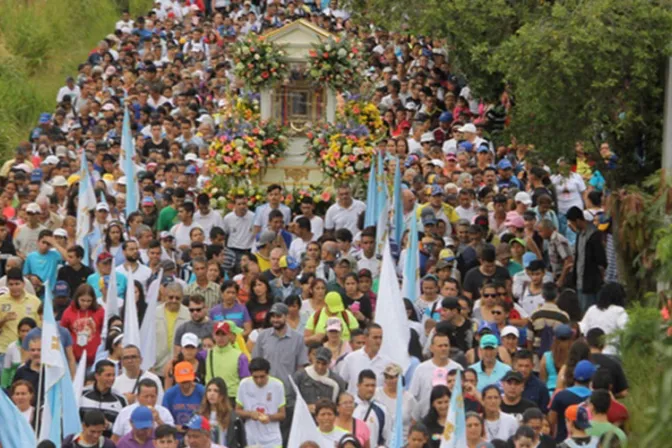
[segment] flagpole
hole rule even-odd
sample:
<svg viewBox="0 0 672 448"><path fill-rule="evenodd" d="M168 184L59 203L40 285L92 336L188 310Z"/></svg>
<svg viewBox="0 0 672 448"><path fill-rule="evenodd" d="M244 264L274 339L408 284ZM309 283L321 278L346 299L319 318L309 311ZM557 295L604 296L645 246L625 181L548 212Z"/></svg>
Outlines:
<svg viewBox="0 0 672 448"><path fill-rule="evenodd" d="M41 402L43 398L43 386L42 388L44 366L41 362L38 380L38 384L37 399L35 411L35 431L36 439L40 438L39 437L39 428L42 422L40 410Z"/></svg>

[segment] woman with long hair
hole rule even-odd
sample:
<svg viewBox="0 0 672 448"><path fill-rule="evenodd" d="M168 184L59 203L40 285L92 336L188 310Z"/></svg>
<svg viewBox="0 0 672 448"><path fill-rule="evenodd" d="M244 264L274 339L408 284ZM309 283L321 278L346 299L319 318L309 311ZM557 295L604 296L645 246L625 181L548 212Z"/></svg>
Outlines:
<svg viewBox="0 0 672 448"><path fill-rule="evenodd" d="M309 316L301 310L302 303L301 298L297 295L291 295L286 298L284 303L288 306L287 324L294 330L302 334L303 334Z"/></svg>
<svg viewBox="0 0 672 448"><path fill-rule="evenodd" d="M253 328L261 328L263 325L267 314L273 304L269 282L264 278L257 276L251 283L252 288L250 292L250 299L246 305L253 324Z"/></svg>
<svg viewBox="0 0 672 448"><path fill-rule="evenodd" d="M518 423L515 417L505 413L501 412L500 408L502 400L499 388L495 385L489 385L484 388L482 392L484 411L484 418L485 436L486 440L491 441L494 439L508 440L515 432L518 427Z"/></svg>
<svg viewBox="0 0 672 448"><path fill-rule="evenodd" d="M357 319L359 324L362 328L366 327L367 322L371 320L373 316L371 303L368 297L359 290L359 278L357 274L353 272L349 272L344 278L345 297L343 297L344 304L351 304L348 306Z"/></svg>
<svg viewBox="0 0 672 448"><path fill-rule="evenodd" d="M339 359L346 354L351 352L352 348L348 342L342 340L342 321L337 317L332 317L327 319L326 330L326 341L322 344L332 352L332 360L329 368L334 368Z"/></svg>
<svg viewBox="0 0 672 448"><path fill-rule="evenodd" d="M353 417L355 406L354 396L346 392L342 392L337 399L337 415L335 421L336 426L344 430L348 433L353 435L361 445L364 448L370 448L370 431L366 423L358 419Z"/></svg>
<svg viewBox="0 0 672 448"><path fill-rule="evenodd" d="M114 221L109 224L105 230L104 237L100 243L94 255L94 260L101 252L109 252L113 257L115 267L124 263L125 259L122 248L122 244L125 240L123 234L124 230L122 225L119 221Z"/></svg>
<svg viewBox="0 0 672 448"><path fill-rule="evenodd" d="M249 301L254 281L260 273L260 270L257 258L254 254L244 254L240 259L241 274L236 275L233 279L239 285L238 294L238 299L240 303L244 305Z"/></svg>
<svg viewBox="0 0 672 448"><path fill-rule="evenodd" d="M540 361L540 370L539 375L541 380L545 382L551 396L552 396L556 388L558 379L558 370L567 363L569 355L570 348L572 344L572 337L573 333L571 327L565 324L560 324L554 330L554 338L550 350L544 353Z"/></svg>
<svg viewBox="0 0 672 448"><path fill-rule="evenodd" d="M145 315L147 310L147 304L144 289L142 285L138 280L134 280L135 290L135 296L136 308L138 319L138 324L141 326ZM125 315L125 303L121 309L121 315Z"/></svg>
<svg viewBox="0 0 672 448"><path fill-rule="evenodd" d="M450 398L450 391L446 385L437 385L432 388L430 396L430 410L423 420L423 423L428 429L430 436L429 446L432 448L439 448L441 441L441 434L443 433L448 413Z"/></svg>
<svg viewBox="0 0 672 448"><path fill-rule="evenodd" d="M237 416L228 396L228 389L223 379L216 377L210 380L206 386L206 392L204 396L198 413L205 418L209 419L211 428L212 440L214 443L231 448L243 448L247 446L246 436L244 426L241 420Z"/></svg>
<svg viewBox="0 0 672 448"><path fill-rule="evenodd" d="M61 319L60 325L68 330L72 336L74 357L78 362L81 357L86 349L87 366L93 365L97 349L101 342L101 336L105 315L103 307L98 304L94 289L87 283L81 285L76 289L70 304L65 310Z"/></svg>
<svg viewBox="0 0 672 448"><path fill-rule="evenodd" d="M578 339L572 343L569 352L566 363L563 365L558 373L558 377L556 387L556 391L570 387L574 384L574 369L581 360L590 360L590 348L584 339Z"/></svg>
<svg viewBox="0 0 672 448"><path fill-rule="evenodd" d="M625 300L626 294L623 286L618 283L611 282L604 285L598 293L597 304L589 307L579 325L582 334L586 335L592 328L599 328L603 330L605 334L605 339L610 342L606 344L603 353L613 355L618 353L617 345L613 343L613 335L619 331L624 329L628 321L628 315L625 309Z"/></svg>
<svg viewBox="0 0 672 448"><path fill-rule="evenodd" d="M483 419L480 414L473 412L467 412L465 418L467 446L469 448L476 448L480 444L486 442L485 433L485 427Z"/></svg>
<svg viewBox="0 0 672 448"><path fill-rule="evenodd" d="M327 283L325 280L318 278L314 278L311 283L310 290L310 296L307 300L303 300L302 309L306 310L309 315L318 311L324 306L324 301L327 291Z"/></svg>
<svg viewBox="0 0 672 448"><path fill-rule="evenodd" d="M119 375L121 370L121 358L123 354L123 333L113 328L108 334L105 343L105 347L107 355L104 359L106 359L114 364L115 370L115 376ZM94 354L95 356L95 349Z"/></svg>

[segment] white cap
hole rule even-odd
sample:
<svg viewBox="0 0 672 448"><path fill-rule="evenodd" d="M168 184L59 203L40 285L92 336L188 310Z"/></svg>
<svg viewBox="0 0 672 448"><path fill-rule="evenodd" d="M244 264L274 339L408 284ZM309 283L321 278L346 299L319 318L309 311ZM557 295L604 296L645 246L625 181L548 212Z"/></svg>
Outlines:
<svg viewBox="0 0 672 448"><path fill-rule="evenodd" d="M187 155L186 153L184 160L187 161L195 161L199 158L193 153L188 153Z"/></svg>
<svg viewBox="0 0 672 448"><path fill-rule="evenodd" d="M67 181L64 176L56 176L53 178L51 183L52 187L67 187L68 185Z"/></svg>
<svg viewBox="0 0 672 448"><path fill-rule="evenodd" d="M66 230L62 229L63 228L59 228L55 230L53 234L54 237L62 237L67 238L68 236Z"/></svg>
<svg viewBox="0 0 672 448"><path fill-rule="evenodd" d="M21 170L25 172L26 173L31 173L32 171L32 169L25 163L20 163L22 164L18 164L13 167L14 170Z"/></svg>
<svg viewBox="0 0 672 448"><path fill-rule="evenodd" d="M436 141L435 140L433 133L429 132L422 134L421 139L421 143Z"/></svg>
<svg viewBox="0 0 672 448"><path fill-rule="evenodd" d="M115 110L115 106L111 103L110 104L109 102L104 105L103 104L102 110L105 111L113 111Z"/></svg>
<svg viewBox="0 0 672 448"><path fill-rule="evenodd" d="M469 133L477 133L475 125L471 123L468 123L458 129L460 131L458 132Z"/></svg>
<svg viewBox="0 0 672 448"><path fill-rule="evenodd" d="M55 153L56 157L64 157L66 156L68 151L66 147L61 145L57 147Z"/></svg>
<svg viewBox="0 0 672 448"><path fill-rule="evenodd" d="M445 163L442 161L438 159L433 159L429 162L433 165L438 167L443 168L445 167Z"/></svg>
<svg viewBox="0 0 672 448"><path fill-rule="evenodd" d="M502 330L500 334L502 338L507 336L509 335L513 335L517 337L515 338L519 338L519 330L515 327L510 325L506 325Z"/></svg>
<svg viewBox="0 0 672 448"><path fill-rule="evenodd" d="M193 333L184 333L181 339L181 347L194 346L192 347L198 348L199 346L199 338Z"/></svg>
<svg viewBox="0 0 672 448"><path fill-rule="evenodd" d="M514 202L519 202L529 206L532 204L532 200L530 196L527 192L518 192L515 196L514 200L516 201Z"/></svg>
<svg viewBox="0 0 672 448"><path fill-rule="evenodd" d="M44 165L57 165L59 161L57 157L52 155L46 157L42 163Z"/></svg>
<svg viewBox="0 0 672 448"><path fill-rule="evenodd" d="M96 205L96 211L104 210L109 212L109 208L108 204L104 202L101 202Z"/></svg>
<svg viewBox="0 0 672 448"><path fill-rule="evenodd" d="M40 207L37 203L33 202L27 205L26 212L31 213L41 213L42 211Z"/></svg>
<svg viewBox="0 0 672 448"><path fill-rule="evenodd" d="M121 185L125 185L127 184L127 180L125 176L121 176L117 181L117 184Z"/></svg>

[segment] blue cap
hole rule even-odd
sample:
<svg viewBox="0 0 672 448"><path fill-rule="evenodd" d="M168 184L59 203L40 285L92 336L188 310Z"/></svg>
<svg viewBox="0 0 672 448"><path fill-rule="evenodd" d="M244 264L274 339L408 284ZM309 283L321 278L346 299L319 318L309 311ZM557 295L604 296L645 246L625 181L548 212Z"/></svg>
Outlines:
<svg viewBox="0 0 672 448"><path fill-rule="evenodd" d="M523 263L523 267L526 269L529 267L530 263L538 259L537 255L535 253L531 252L527 252L523 255L522 259Z"/></svg>
<svg viewBox="0 0 672 448"><path fill-rule="evenodd" d="M430 57L432 56L432 51L426 48L423 48L422 53L423 56Z"/></svg>
<svg viewBox="0 0 672 448"><path fill-rule="evenodd" d="M45 113L41 113L39 117L39 124L45 124L51 121L51 114L46 112Z"/></svg>
<svg viewBox="0 0 672 448"><path fill-rule="evenodd" d="M130 420L132 424L135 429L147 429L153 427L153 416L152 412L148 407L142 406L138 406L132 411Z"/></svg>
<svg viewBox="0 0 672 448"><path fill-rule="evenodd" d="M185 174L190 175L196 175L197 173L197 168L193 165L188 165L185 170Z"/></svg>
<svg viewBox="0 0 672 448"><path fill-rule="evenodd" d="M489 147L488 149L487 145L480 145L477 150L477 153L484 153L482 152L488 153L489 151Z"/></svg>
<svg viewBox="0 0 672 448"><path fill-rule="evenodd" d="M431 188L431 196L439 195L443 195L443 191L440 185L433 185Z"/></svg>
<svg viewBox="0 0 672 448"><path fill-rule="evenodd" d="M594 364L587 360L582 360L575 366L574 373L574 378L576 381L585 382L589 381L592 377L596 370Z"/></svg>
<svg viewBox="0 0 672 448"><path fill-rule="evenodd" d="M561 324L557 326L556 326L554 330L554 332L556 339L563 340L568 340L572 337L573 333L572 327L566 324Z"/></svg>
<svg viewBox="0 0 672 448"><path fill-rule="evenodd" d="M510 169L514 168L513 167L511 163L508 159L504 158L498 162L497 167L499 169L505 170Z"/></svg>
<svg viewBox="0 0 672 448"><path fill-rule="evenodd" d="M406 168L408 168L415 163L416 163L419 161L419 157L415 154L410 154L406 159L404 164Z"/></svg>
<svg viewBox="0 0 672 448"><path fill-rule="evenodd" d="M43 173L41 169L40 168L36 168L31 172L31 176L30 178L31 182L41 181L43 176Z"/></svg>
<svg viewBox="0 0 672 448"><path fill-rule="evenodd" d="M453 115L452 113L448 111L445 111L440 115L439 120L441 122L452 122L453 120Z"/></svg>
<svg viewBox="0 0 672 448"><path fill-rule="evenodd" d="M473 149L473 145L472 143L467 141L463 141L458 145L458 149L462 149L467 152L471 152Z"/></svg>
<svg viewBox="0 0 672 448"><path fill-rule="evenodd" d="M486 334L481 337L480 342L480 348L484 349L485 348L497 348L499 344L496 336L492 334Z"/></svg>
<svg viewBox="0 0 672 448"><path fill-rule="evenodd" d="M53 293L55 297L69 297L70 295L70 289L68 283L62 280L58 281L57 281L54 288Z"/></svg>
<svg viewBox="0 0 672 448"><path fill-rule="evenodd" d="M208 432L210 431L210 425L208 420L203 417L199 415L194 415L189 421L186 425L186 428L192 430L196 430Z"/></svg>

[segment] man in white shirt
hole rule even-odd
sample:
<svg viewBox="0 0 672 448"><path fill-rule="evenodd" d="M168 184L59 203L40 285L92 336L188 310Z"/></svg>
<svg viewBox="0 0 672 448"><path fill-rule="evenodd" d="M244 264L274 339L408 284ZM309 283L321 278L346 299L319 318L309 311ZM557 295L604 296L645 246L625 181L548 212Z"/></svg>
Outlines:
<svg viewBox="0 0 672 448"><path fill-rule="evenodd" d="M360 372L364 370L369 369L375 373L378 382L377 386L383 385L383 372L385 368L391 361L388 357L379 353L383 338L383 330L381 326L375 323L370 324L365 332L367 336L367 340L364 347L351 353L342 360L338 372L341 376L348 384L348 391L354 394L357 390L357 386Z"/></svg>
<svg viewBox="0 0 672 448"><path fill-rule="evenodd" d="M350 185L346 184L341 184L338 189L338 199L336 203L329 207L325 216L325 229L332 232L338 229L347 228L355 236L359 231L357 225L360 214L366 210L366 204L359 200L353 199Z"/></svg>
<svg viewBox="0 0 672 448"><path fill-rule="evenodd" d="M210 232L213 227L218 227L223 228L224 226L222 217L220 213L211 209L210 206L210 199L206 193L199 194L197 199L198 211L195 212L193 221L203 229L205 236L205 244L211 244L210 236Z"/></svg>
<svg viewBox="0 0 672 448"><path fill-rule="evenodd" d="M145 292L147 291L147 282L152 274L152 270L148 267L138 262L140 257L138 242L131 240L127 240L122 243L122 248L125 258L125 262L116 268L117 272L125 275L128 277L129 273L132 273L134 279L140 282Z"/></svg>
<svg viewBox="0 0 672 448"><path fill-rule="evenodd" d="M313 234L311 230L311 222L307 217L303 216L298 218L295 222L294 232L297 238L293 239L289 249L289 256L297 260L301 260L303 255L306 251L308 244L313 241Z"/></svg>
<svg viewBox="0 0 672 448"><path fill-rule="evenodd" d="M239 384L236 400L236 414L245 421L245 427L248 445L253 446L274 447L282 445L282 436L279 423L285 419L286 413L285 391L282 381L276 378L270 377L270 363L265 358L253 358L248 366L251 376L244 379Z"/></svg>
<svg viewBox="0 0 672 448"><path fill-rule="evenodd" d="M355 395L355 409L353 413L353 417L364 421L370 430L370 447L388 446L391 441L391 429L393 424L389 413L383 404L378 402L374 398L377 380L381 382L382 374L376 375L371 369L364 369L358 376L357 389Z"/></svg>
<svg viewBox="0 0 672 448"><path fill-rule="evenodd" d="M460 191L458 197L459 202L459 206L455 208L456 213L459 215L460 219L466 219L469 223L473 223L475 218L478 213L478 207L474 206L475 195L474 190L469 188L465 188Z"/></svg>
<svg viewBox="0 0 672 448"><path fill-rule="evenodd" d="M118 393L124 395L130 405L135 403L139 392L139 386L143 379L149 379L155 382L157 386L157 400L162 403L164 393L161 381L158 376L151 372L141 370L142 356L139 348L134 345L128 345L123 349L122 360L123 373L117 376L113 385L113 389Z"/></svg>
<svg viewBox="0 0 672 448"><path fill-rule="evenodd" d="M361 250L354 256L357 261L357 267L359 270L366 269L370 271L373 278L378 278L380 272L381 260L376 257L375 250L375 229L372 227L363 230L360 239L360 246Z"/></svg>
<svg viewBox="0 0 672 448"><path fill-rule="evenodd" d="M236 196L234 204L234 210L226 215L223 219L223 226L222 228L227 235L227 247L237 252L248 252L253 248L255 240L254 224L255 214L247 208L247 199L242 196Z"/></svg>
<svg viewBox="0 0 672 448"><path fill-rule="evenodd" d="M201 228L198 224L194 222L193 216L194 218L195 207L192 202L185 202L178 207L178 218L180 222L171 228L170 233L175 237L177 248L183 251L189 249L191 242L190 232L194 228Z"/></svg>
<svg viewBox="0 0 672 448"><path fill-rule="evenodd" d="M174 425L174 419L170 411L166 408L157 404L159 383L147 377L143 379L138 383L137 402L122 408L116 419L112 429L112 439L115 443L122 437L132 431L131 420L131 413L139 406L146 406L152 411L155 428L161 424Z"/></svg>
<svg viewBox="0 0 672 448"><path fill-rule="evenodd" d="M277 184L272 184L267 189L267 203L264 204L256 209L254 223L254 233L255 237L262 229L267 229L269 222L269 215L272 210L278 209L283 213L285 225L289 225L291 218L291 210L285 205L281 203L282 197L282 187Z"/></svg>
<svg viewBox="0 0 672 448"><path fill-rule="evenodd" d="M62 102L64 97L69 96L73 104L79 96L81 92L79 86L76 85L72 76L68 76L66 79L66 85L60 88L57 95L56 99L58 103Z"/></svg>
<svg viewBox="0 0 672 448"><path fill-rule="evenodd" d="M433 387L439 383L446 385L446 380L448 372L456 369L463 370L462 366L449 358L450 346L449 338L446 334L435 333L432 339L430 350L432 353L432 358L420 364L414 372L409 391L413 394L418 403L417 415L425 415L429 412L430 406L430 396Z"/></svg>
<svg viewBox="0 0 672 448"><path fill-rule="evenodd" d="M133 29L134 25L134 21L130 18L130 13L126 10L122 12L122 18L116 23L115 28L116 30L120 30L123 28L128 28Z"/></svg>
<svg viewBox="0 0 672 448"><path fill-rule="evenodd" d="M301 201L300 206L300 210L302 214L296 217L294 221L296 222L300 217L306 217L310 222L313 241L317 241L322 235L324 231L324 220L320 217L314 214L315 204L312 197L304 197Z"/></svg>

